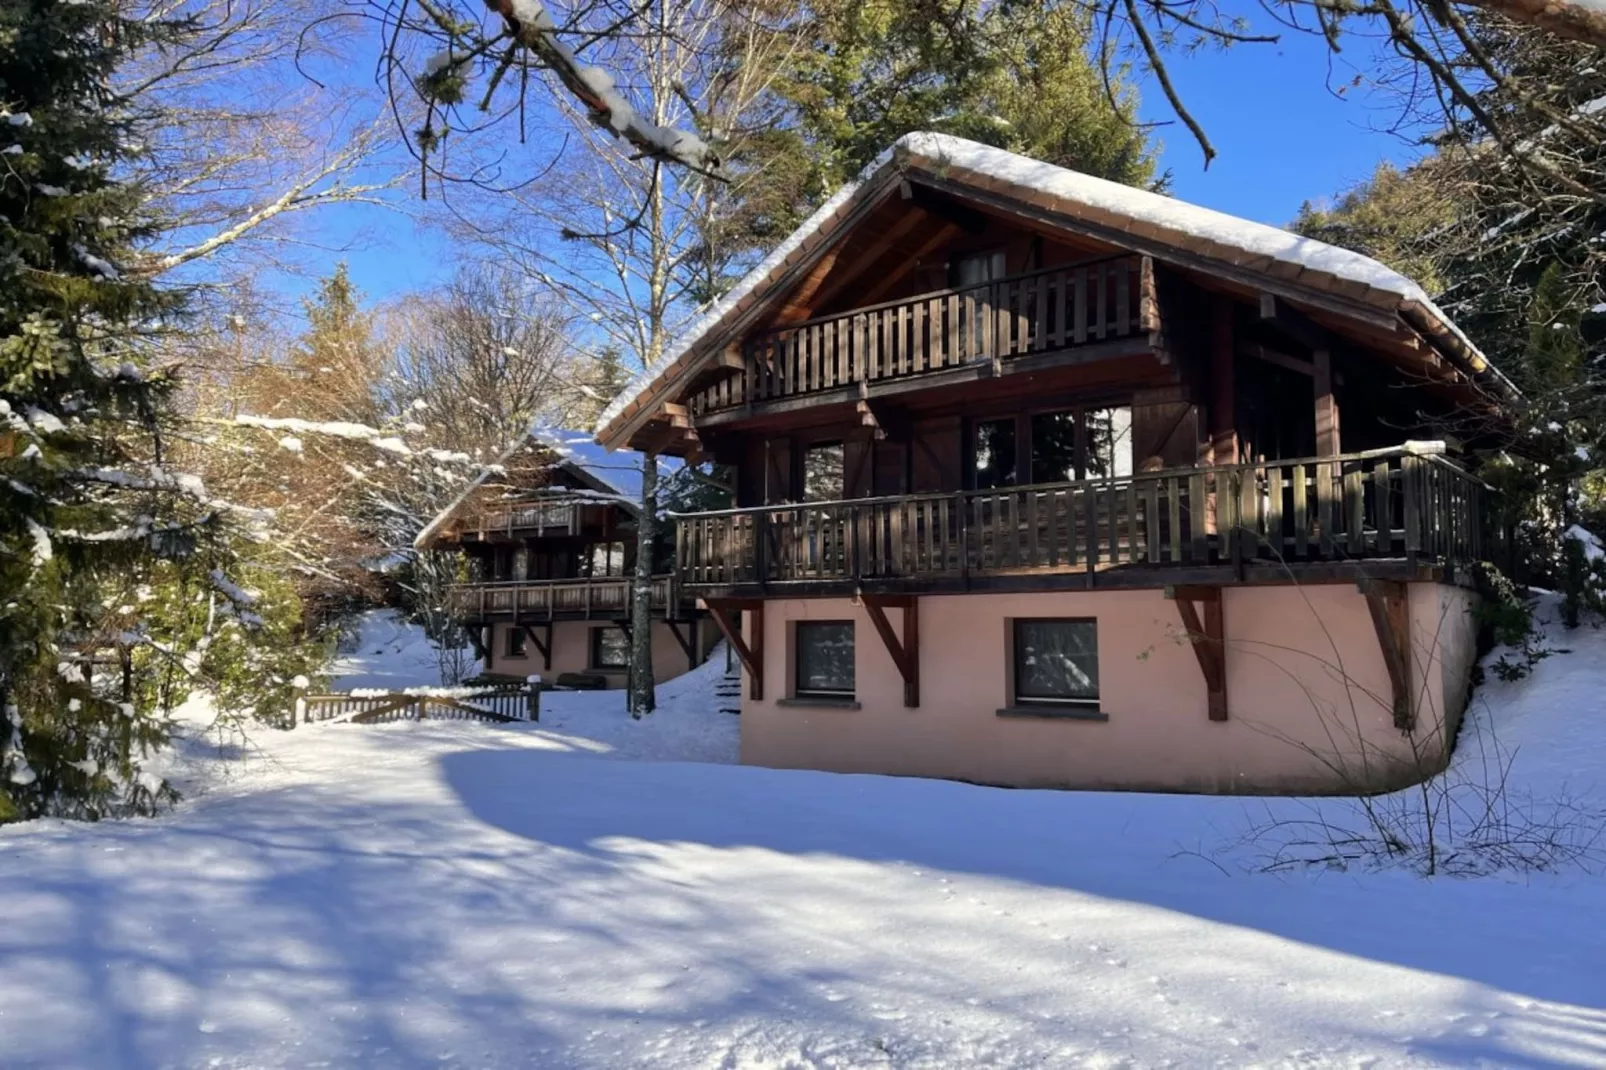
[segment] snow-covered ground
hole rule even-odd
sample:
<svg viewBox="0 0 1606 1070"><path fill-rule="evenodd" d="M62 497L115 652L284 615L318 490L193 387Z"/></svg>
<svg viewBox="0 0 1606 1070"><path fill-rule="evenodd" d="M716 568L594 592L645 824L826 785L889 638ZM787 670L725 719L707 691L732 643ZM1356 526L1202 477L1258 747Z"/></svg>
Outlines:
<svg viewBox="0 0 1606 1070"><path fill-rule="evenodd" d="M409 623L397 610L385 609L364 613L358 619L354 635L342 644L342 651L330 665L331 686L340 690L371 688L400 689L415 686L435 686L441 683L440 665L436 650L419 626Z"/></svg>
<svg viewBox="0 0 1606 1070"><path fill-rule="evenodd" d="M1245 852L1225 847L1265 806L1231 798L999 790L932 781L735 767L734 724L707 692L723 664L665 686L660 713L631 723L617 693L550 695L539 727L456 724L324 725L267 733L192 772L205 790L165 818L87 826L44 821L0 830L0 1065L58 1067L570 1067L1589 1066L1606 1066L1606 879L1588 873L1425 880L1400 871L1248 873ZM1584 630L1522 684L1490 684L1474 721L1498 723L1519 790L1606 800L1606 635ZM1351 803L1276 803L1345 818Z"/></svg>

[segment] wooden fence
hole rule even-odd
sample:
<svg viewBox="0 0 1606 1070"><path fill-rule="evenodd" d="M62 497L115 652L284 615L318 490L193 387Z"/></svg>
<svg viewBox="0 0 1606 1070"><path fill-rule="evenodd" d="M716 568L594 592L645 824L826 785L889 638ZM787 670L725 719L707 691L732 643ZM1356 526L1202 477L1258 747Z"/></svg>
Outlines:
<svg viewBox="0 0 1606 1070"><path fill-rule="evenodd" d="M475 720L499 723L534 722L539 720L540 686L528 683L523 685L498 685L481 689L453 689L434 692L421 691L381 692L363 691L306 695L297 704L291 722L311 723L327 721L347 721L353 723L376 723L412 720Z"/></svg>
<svg viewBox="0 0 1606 1070"><path fill-rule="evenodd" d="M1073 571L1119 566L1220 566L1259 560L1286 563L1388 558L1469 562L1481 557L1481 483L1439 456L1402 450L1172 471L1097 480L966 492L766 507L677 517L677 558L685 589L751 584L967 577L1032 570Z"/></svg>

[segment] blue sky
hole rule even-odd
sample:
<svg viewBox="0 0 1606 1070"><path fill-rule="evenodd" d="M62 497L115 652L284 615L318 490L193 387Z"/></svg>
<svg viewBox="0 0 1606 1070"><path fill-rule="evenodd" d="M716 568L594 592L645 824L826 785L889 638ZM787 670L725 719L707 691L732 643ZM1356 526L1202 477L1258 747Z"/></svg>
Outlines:
<svg viewBox="0 0 1606 1070"><path fill-rule="evenodd" d="M1333 194L1367 176L1381 159L1403 161L1414 155L1411 144L1381 129L1391 116L1376 102L1328 89L1330 57L1322 40L1307 35L1288 34L1277 45L1242 45L1227 51L1208 50L1173 58L1171 78L1218 148L1219 157L1205 171L1197 145L1179 122L1155 130L1163 146L1162 165L1172 172L1172 193L1183 199L1277 226L1291 221L1303 201ZM321 249L307 258L315 269L325 271L344 258L356 283L372 299L386 300L447 280L455 267L453 245L442 233L399 214L375 208L354 207L328 211L315 222ZM1142 113L1151 123L1173 119L1157 85L1143 84ZM1341 62L1332 69L1334 84L1347 83L1356 72ZM290 292L303 292L309 283L288 278L283 285ZM405 194L417 208L416 182L408 181ZM1366 42L1353 42L1350 49L1364 53Z"/></svg>

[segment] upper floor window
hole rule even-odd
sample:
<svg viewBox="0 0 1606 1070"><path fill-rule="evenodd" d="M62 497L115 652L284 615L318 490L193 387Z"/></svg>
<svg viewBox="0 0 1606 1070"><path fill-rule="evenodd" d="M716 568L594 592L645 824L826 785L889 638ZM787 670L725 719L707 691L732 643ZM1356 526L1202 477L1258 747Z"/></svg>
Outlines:
<svg viewBox="0 0 1606 1070"><path fill-rule="evenodd" d="M1130 476L1135 470L1132 442L1132 420L1130 407L1118 406L1036 414L1031 420L1031 480L1037 483Z"/></svg>
<svg viewBox="0 0 1606 1070"><path fill-rule="evenodd" d="M625 546L623 542L592 544L589 548L589 575L596 577L612 577L624 575Z"/></svg>
<svg viewBox="0 0 1606 1070"><path fill-rule="evenodd" d="M844 448L842 442L812 446L803 452L803 500L813 502L842 500L845 494L844 477Z"/></svg>
<svg viewBox="0 0 1606 1070"><path fill-rule="evenodd" d="M974 488L980 490L1012 485L1016 482L1017 448L1016 420L1012 417L975 423L972 441L972 471Z"/></svg>
<svg viewBox="0 0 1606 1070"><path fill-rule="evenodd" d="M1003 277L1005 273L1005 255L1003 251L997 250L966 255L957 259L954 270L956 287L962 288L981 284Z"/></svg>

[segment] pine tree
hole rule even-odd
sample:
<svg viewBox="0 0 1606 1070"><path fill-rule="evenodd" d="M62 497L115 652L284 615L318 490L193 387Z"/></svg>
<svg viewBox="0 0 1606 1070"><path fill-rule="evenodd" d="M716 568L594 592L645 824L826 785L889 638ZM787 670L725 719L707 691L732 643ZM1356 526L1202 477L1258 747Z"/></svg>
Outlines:
<svg viewBox="0 0 1606 1070"><path fill-rule="evenodd" d="M129 111L108 87L110 75L132 48L174 28L125 18L112 0L11 0L0 7L0 316L0 775L0 820L50 813L94 817L127 809L149 811L172 790L139 770L140 756L166 738L163 721L136 706L114 677L108 690L94 674L94 660L101 651L121 649L113 600L137 584L141 567L166 557L207 575L204 549L218 520L197 480L164 469L162 432L172 383L144 366L140 347L180 315L184 296L118 270L151 231L140 215L141 194L115 178L135 136Z"/></svg>
<svg viewBox="0 0 1606 1070"><path fill-rule="evenodd" d="M780 92L792 103L817 197L852 177L901 135L918 129L947 132L1124 183L1150 186L1156 179L1146 133L1136 121L1136 97L1117 71L1110 87L1115 107L1087 47L1091 34L1087 15L1073 6L997 5L946 7L913 0L829 0L815 7L810 26L813 45L780 80Z"/></svg>

